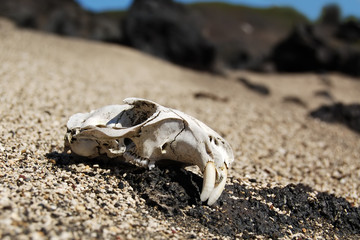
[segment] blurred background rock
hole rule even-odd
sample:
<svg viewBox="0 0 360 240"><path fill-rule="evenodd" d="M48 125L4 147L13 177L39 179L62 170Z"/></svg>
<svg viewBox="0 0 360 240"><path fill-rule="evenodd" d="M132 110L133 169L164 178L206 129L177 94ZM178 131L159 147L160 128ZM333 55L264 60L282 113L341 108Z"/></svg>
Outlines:
<svg viewBox="0 0 360 240"><path fill-rule="evenodd" d="M134 0L128 10L115 10L100 12L91 12L82 8L75 0L1 0L0 5L0 15L12 20L20 27L30 28L66 36L78 37L126 45L183 66L199 70L214 72L221 72L226 69L246 69L263 72L275 71L286 72L320 72L335 71L354 76L360 76L360 22L357 16L343 18L340 7L333 4L324 7L318 20L312 22L304 15L289 7L256 8L229 4L221 2L183 4L168 0Z"/></svg>
<svg viewBox="0 0 360 240"><path fill-rule="evenodd" d="M116 21L103 16L99 14L92 13L84 10L73 0L64 0L60 1L52 0L2 0L0 3L0 15L8 18L12 20L20 27L30 28L53 33L65 36L80 37L103 41L119 41L121 38L121 29Z"/></svg>

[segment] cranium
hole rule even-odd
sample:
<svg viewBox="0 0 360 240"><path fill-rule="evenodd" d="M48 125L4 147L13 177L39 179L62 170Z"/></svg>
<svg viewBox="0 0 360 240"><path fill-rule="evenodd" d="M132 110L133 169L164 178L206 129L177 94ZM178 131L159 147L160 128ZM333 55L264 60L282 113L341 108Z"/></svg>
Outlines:
<svg viewBox="0 0 360 240"><path fill-rule="evenodd" d="M201 197L202 202L208 200L209 205L213 204L220 196L225 186L227 175L227 171L233 161L233 155L230 145L218 134L200 121L180 111L164 107L152 101L136 98L128 98L124 100L125 105L111 105L86 113L78 113L70 117L67 126L67 132L65 136L65 147L78 155L92 158L102 155L112 158L123 157L126 161L151 168L159 161L168 160L178 161L186 165L198 165L204 176Z"/></svg>

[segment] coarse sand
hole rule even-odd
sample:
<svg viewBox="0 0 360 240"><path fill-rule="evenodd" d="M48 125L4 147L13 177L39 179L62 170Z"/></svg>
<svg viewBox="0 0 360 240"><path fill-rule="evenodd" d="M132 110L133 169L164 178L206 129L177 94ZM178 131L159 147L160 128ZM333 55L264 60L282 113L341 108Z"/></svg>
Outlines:
<svg viewBox="0 0 360 240"><path fill-rule="evenodd" d="M238 71L215 75L188 70L125 47L57 36L17 28L9 21L0 18L0 239L181 239L188 238L201 239L268 238L299 239L322 237L326 239L360 239L359 201L360 193L360 135L343 125L325 123L310 117L309 113L322 105L335 102L360 103L360 80L333 73L315 74L261 74ZM217 205L209 207L198 201L201 176L195 167L187 170L156 169L152 172L126 164L83 159L64 153L63 140L68 118L74 113L85 112L110 104L121 104L126 97L138 97L152 100L162 105L180 110L199 119L221 134L232 146L235 156L234 164L230 170L227 188ZM268 88L269 94L265 95L246 87L241 79ZM181 199L175 189L182 186L187 198ZM301 208L302 203L311 208L313 213ZM164 201L158 197L169 192ZM173 196L178 202L170 203ZM285 200L292 196L296 201ZM323 209L335 209L332 213ZM269 211L272 215L260 215Z"/></svg>

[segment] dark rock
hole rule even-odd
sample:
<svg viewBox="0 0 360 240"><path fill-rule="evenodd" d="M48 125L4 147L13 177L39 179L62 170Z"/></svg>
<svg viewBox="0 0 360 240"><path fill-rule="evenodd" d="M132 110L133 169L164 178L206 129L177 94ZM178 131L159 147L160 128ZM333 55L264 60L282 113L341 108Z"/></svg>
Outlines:
<svg viewBox="0 0 360 240"><path fill-rule="evenodd" d="M350 51L352 50L344 52L346 54L342 56L342 60L339 65L338 68L339 71L353 76L360 76L360 51Z"/></svg>
<svg viewBox="0 0 360 240"><path fill-rule="evenodd" d="M345 105L342 103L334 103L336 104L322 106L314 111L310 112L310 116L321 120L330 123L338 123L346 125L348 127L354 131L360 133L360 104L353 104Z"/></svg>
<svg viewBox="0 0 360 240"><path fill-rule="evenodd" d="M196 69L205 70L212 70L215 57L215 49L202 35L199 27L196 26L196 22L193 18L189 10L183 5L176 3L171 0L135 0L123 22L123 43L127 45L164 59L170 60L171 62Z"/></svg>
<svg viewBox="0 0 360 240"><path fill-rule="evenodd" d="M237 50L233 48L231 48L230 51L232 53L228 53L227 56L223 56L224 58L224 62L227 64L225 65L231 69L243 69L247 67L252 58L249 53L244 50Z"/></svg>
<svg viewBox="0 0 360 240"><path fill-rule="evenodd" d="M281 42L274 48L270 58L275 65L278 71L294 72L317 71L327 70L336 68L339 56L337 52L326 44L326 42L315 34L313 26L309 25L302 25L295 28L293 32L283 41Z"/></svg>
<svg viewBox="0 0 360 240"><path fill-rule="evenodd" d="M273 63L276 69L281 72L316 72L337 71L354 76L360 76L360 52L359 47L354 44L349 46L348 42L355 42L360 39L360 24L354 21L348 21L344 23L340 24L340 9L334 4L324 8L322 16L318 24L312 25L303 25L297 26L289 36L275 46L267 60Z"/></svg>
<svg viewBox="0 0 360 240"><path fill-rule="evenodd" d="M198 92L194 93L194 98L197 99L209 99L214 101L223 102L228 102L229 99L226 97L221 97L216 95L216 94L204 92Z"/></svg>
<svg viewBox="0 0 360 240"><path fill-rule="evenodd" d="M307 108L307 104L303 100L296 96L284 96L286 97L282 97L284 98L282 99L284 103L292 103L302 107Z"/></svg>
<svg viewBox="0 0 360 240"><path fill-rule="evenodd" d="M8 18L14 21L18 26L28 28L54 33L65 36L69 36L86 38L104 41L118 42L121 37L121 33L120 24L113 20L87 12L80 7L74 0L64 0L60 1L54 0L2 0L0 3L0 15Z"/></svg>
<svg viewBox="0 0 360 240"><path fill-rule="evenodd" d="M253 83L248 80L244 78L239 78L238 81L244 85L247 88L259 94L264 95L269 95L270 93L270 91L268 87L264 85L260 84Z"/></svg>
<svg viewBox="0 0 360 240"><path fill-rule="evenodd" d="M338 29L337 30L336 35L338 38L347 42L355 42L360 41L360 21L350 20L339 25Z"/></svg>
<svg viewBox="0 0 360 240"><path fill-rule="evenodd" d="M334 101L334 97L333 96L329 91L325 90L319 90L315 92L314 95L320 97L322 97L328 100L333 101Z"/></svg>
<svg viewBox="0 0 360 240"><path fill-rule="evenodd" d="M293 234L303 232L303 229L316 229L321 223L323 232L330 238L334 233L345 238L360 233L360 209L353 207L346 200L327 193L321 192L311 198L309 193L315 191L309 187L301 184L296 185L292 184L288 185L283 188L268 188L257 190L238 183L230 178L231 184L227 185L222 195L215 205L210 207L204 206L199 199L202 179L197 175L179 168L161 169L156 168L150 171L143 169L136 171L128 172L125 178L137 193L145 199L147 204L151 210L157 209L166 215L170 216L182 226L192 227L197 224L201 224L211 232L217 235L235 238L236 234L242 233L243 237L254 238L259 235L275 239L286 235L286 229L291 229ZM156 216L160 213L155 211L149 212ZM267 204L262 200L255 196L260 196L266 200ZM275 208L286 212L286 214L280 213Z"/></svg>
<svg viewBox="0 0 360 240"><path fill-rule="evenodd" d="M146 200L147 205L158 208L160 210L168 216L182 215L182 211L186 206L190 206L194 204L198 205L201 204L200 198L201 178L194 174L190 174L182 168L171 168L167 169L161 168L156 168L150 171L139 167L136 171L128 172L125 178L134 189L134 190L138 192L142 198Z"/></svg>
<svg viewBox="0 0 360 240"><path fill-rule="evenodd" d="M319 19L320 24L335 26L339 24L341 20L341 11L340 7L336 4L331 4L324 6L321 13L320 20Z"/></svg>
<svg viewBox="0 0 360 240"><path fill-rule="evenodd" d="M274 48L268 59L271 62L275 65L276 70L283 72L312 72L337 71L354 76L360 76L360 51L354 46L349 46L346 44L341 42L333 43L335 41L328 39L330 33L326 33L327 31L323 26L319 25L315 26L309 25L303 25L295 28L293 32L284 40L274 47Z"/></svg>

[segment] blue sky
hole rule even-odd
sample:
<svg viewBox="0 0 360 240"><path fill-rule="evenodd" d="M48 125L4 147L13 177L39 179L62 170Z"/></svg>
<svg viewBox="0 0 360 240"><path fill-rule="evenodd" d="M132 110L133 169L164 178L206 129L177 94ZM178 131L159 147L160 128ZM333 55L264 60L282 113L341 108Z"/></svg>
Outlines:
<svg viewBox="0 0 360 240"><path fill-rule="evenodd" d="M341 8L343 17L353 15L360 18L360 0L222 0L217 0L217 2L228 2L228 3L245 5L259 7L282 6L289 6L294 8L305 15L311 20L317 19L321 10L323 6L332 3L337 3ZM131 4L133 0L75 0L86 9L96 12L107 10L123 9L127 9ZM186 3L199 2L208 2L212 0L175 0L178 2Z"/></svg>

